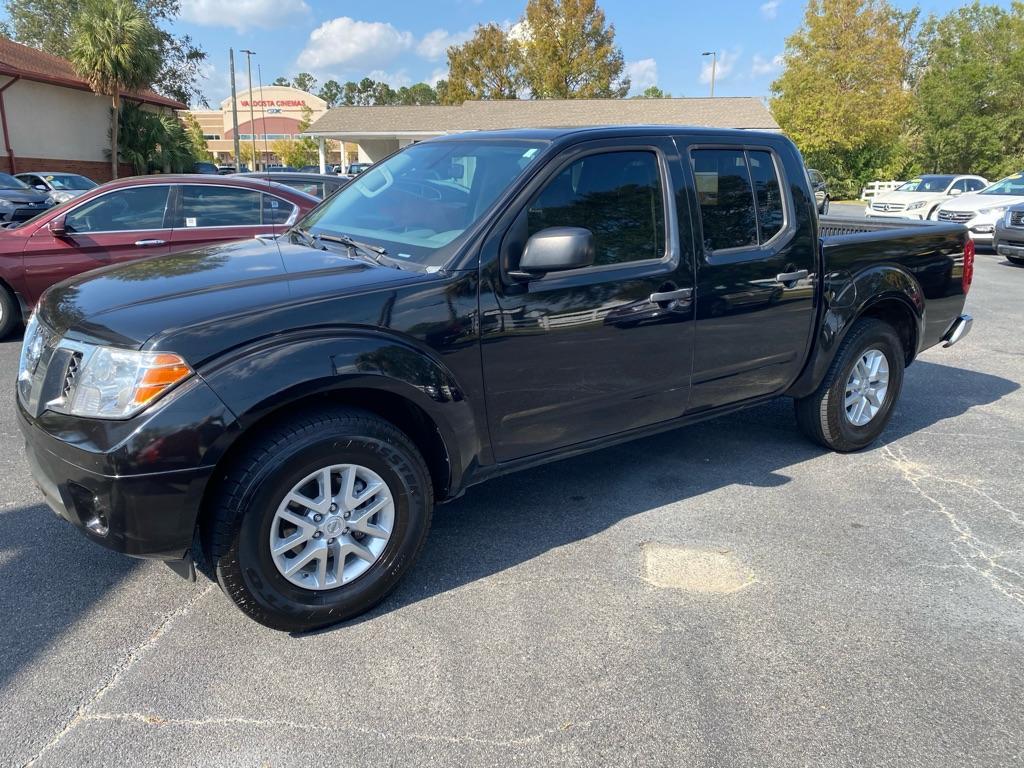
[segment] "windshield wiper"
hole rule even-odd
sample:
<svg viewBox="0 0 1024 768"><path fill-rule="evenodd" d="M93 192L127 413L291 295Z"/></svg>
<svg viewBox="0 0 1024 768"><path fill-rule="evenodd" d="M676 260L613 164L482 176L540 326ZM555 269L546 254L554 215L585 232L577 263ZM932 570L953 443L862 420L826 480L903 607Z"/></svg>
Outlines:
<svg viewBox="0 0 1024 768"><path fill-rule="evenodd" d="M310 245L320 243L323 250L322 242L329 242L336 243L346 247L352 253L363 254L377 264L383 264L382 258L388 256L386 248L357 240L346 235L336 235L320 233L315 233L307 229L298 228L294 230L304 237ZM396 263L395 267L399 268Z"/></svg>

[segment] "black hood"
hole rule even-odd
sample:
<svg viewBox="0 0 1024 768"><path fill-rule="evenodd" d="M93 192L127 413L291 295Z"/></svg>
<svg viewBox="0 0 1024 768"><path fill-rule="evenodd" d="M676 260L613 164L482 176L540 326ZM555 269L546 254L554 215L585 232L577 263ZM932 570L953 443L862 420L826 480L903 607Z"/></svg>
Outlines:
<svg viewBox="0 0 1024 768"><path fill-rule="evenodd" d="M188 330L187 336L214 336L223 324L256 315L293 311L301 313L306 305L320 299L342 299L350 295L424 279L430 276L353 259L339 253L273 240L248 239L169 256L158 256L97 270L57 285L45 292L39 303L40 319L59 334L137 348L155 337L166 339ZM339 315L335 322L346 322Z"/></svg>
<svg viewBox="0 0 1024 768"><path fill-rule="evenodd" d="M16 203L44 203L48 201L48 194L32 189L24 189L0 188L0 199L4 199Z"/></svg>

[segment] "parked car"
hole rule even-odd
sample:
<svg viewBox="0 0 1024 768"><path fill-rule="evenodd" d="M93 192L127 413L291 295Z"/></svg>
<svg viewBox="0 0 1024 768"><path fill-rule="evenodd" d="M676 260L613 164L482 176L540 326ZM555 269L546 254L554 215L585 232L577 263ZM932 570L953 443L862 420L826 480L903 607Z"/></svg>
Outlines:
<svg viewBox="0 0 1024 768"><path fill-rule="evenodd" d="M235 165L229 164L222 164L217 166L218 168L218 174L223 175L229 175L237 173L248 173L249 171L248 167L243 164L240 170L236 171Z"/></svg>
<svg viewBox="0 0 1024 768"><path fill-rule="evenodd" d="M54 203L62 203L74 198L97 186L96 182L84 176L77 174L41 171L18 173L14 177L36 190L47 193Z"/></svg>
<svg viewBox="0 0 1024 768"><path fill-rule="evenodd" d="M299 173L320 174L320 169L319 165L306 165L298 169ZM326 175L338 175L337 166L329 164L325 166Z"/></svg>
<svg viewBox="0 0 1024 768"><path fill-rule="evenodd" d="M267 165L259 172L289 172L293 173L298 172L296 168L290 166L284 165Z"/></svg>
<svg viewBox="0 0 1024 768"><path fill-rule="evenodd" d="M415 561L427 535L433 506L488 478L708 418L784 395L795 399L797 423L812 440L839 452L864 448L881 434L899 397L905 368L924 349L961 340L972 324L962 312L973 273L974 246L960 225L818 220L807 175L793 142L775 133L657 126L486 132L442 137L409 146L356 179L273 242L241 241L95 272L47 290L26 333L15 396L32 472L49 505L96 543L128 554L166 560L182 575L194 576L193 541L228 596L251 618L277 629L306 630L355 616L385 598ZM441 179L423 180L422 168L438 169ZM873 235L831 236L837 229Z"/></svg>
<svg viewBox="0 0 1024 768"><path fill-rule="evenodd" d="M192 172L196 174L218 175L220 173L219 168L217 165L211 162L204 162L200 161L194 163Z"/></svg>
<svg viewBox="0 0 1024 768"><path fill-rule="evenodd" d="M961 196L939 206L934 218L939 221L960 223L967 226L973 240L978 244L991 245L996 223L1005 216L1007 210L1013 205L1024 202L1024 171L1007 177L976 193Z"/></svg>
<svg viewBox="0 0 1024 768"><path fill-rule="evenodd" d="M939 207L950 198L980 191L989 185L988 181L981 176L946 174L928 174L909 180L892 191L876 195L866 205L865 216L872 218L892 218L925 220L932 217Z"/></svg>
<svg viewBox="0 0 1024 768"><path fill-rule="evenodd" d="M178 253L202 246L261 235L278 235L318 203L319 199L289 187L257 179L215 177L203 175L163 175L122 179L96 188L17 227L0 230L0 339L10 333L22 315L27 315L44 290L55 283L85 271L151 256Z"/></svg>
<svg viewBox="0 0 1024 768"><path fill-rule="evenodd" d="M814 169L808 169L808 175L819 215L827 215L830 205L830 196L826 181L822 173Z"/></svg>
<svg viewBox="0 0 1024 768"><path fill-rule="evenodd" d="M7 227L32 218L54 205L54 203L49 194L33 189L22 181L7 173L0 173L0 228Z"/></svg>
<svg viewBox="0 0 1024 768"><path fill-rule="evenodd" d="M1018 204L1008 208L1003 218L997 221L994 232L993 247L997 254L1006 258L1009 262L1018 266L1024 266L1024 204Z"/></svg>
<svg viewBox="0 0 1024 768"><path fill-rule="evenodd" d="M370 169L373 165L373 163L356 162L349 165L346 173L351 176L356 176Z"/></svg>
<svg viewBox="0 0 1024 768"><path fill-rule="evenodd" d="M241 177L260 178L289 186L322 199L328 197L347 184L351 179L334 175L322 175L299 171L295 172L277 172L273 171L236 174Z"/></svg>

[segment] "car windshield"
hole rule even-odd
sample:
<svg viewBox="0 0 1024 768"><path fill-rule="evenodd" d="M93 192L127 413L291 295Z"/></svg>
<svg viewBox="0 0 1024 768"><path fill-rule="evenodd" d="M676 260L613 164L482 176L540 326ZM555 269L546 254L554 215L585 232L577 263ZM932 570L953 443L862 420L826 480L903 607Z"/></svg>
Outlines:
<svg viewBox="0 0 1024 768"><path fill-rule="evenodd" d="M899 186L896 191L905 192L940 193L945 191L953 180L955 176L947 175L928 175L913 179Z"/></svg>
<svg viewBox="0 0 1024 768"><path fill-rule="evenodd" d="M1018 196L1024 196L1024 173L1018 173L1005 178L995 183L983 190L980 194L991 195Z"/></svg>
<svg viewBox="0 0 1024 768"><path fill-rule="evenodd" d="M46 174L41 177L46 181L56 190L66 190L83 191L91 189L98 186L95 182L83 176L75 174Z"/></svg>
<svg viewBox="0 0 1024 768"><path fill-rule="evenodd" d="M27 189L30 187L20 180L9 174L5 173L0 173L0 188L7 189Z"/></svg>
<svg viewBox="0 0 1024 768"><path fill-rule="evenodd" d="M316 234L344 235L385 248L388 256L398 261L426 266L440 266L447 262L459 247L461 237L540 153L545 142L520 140L467 139L417 143L365 171L296 226Z"/></svg>

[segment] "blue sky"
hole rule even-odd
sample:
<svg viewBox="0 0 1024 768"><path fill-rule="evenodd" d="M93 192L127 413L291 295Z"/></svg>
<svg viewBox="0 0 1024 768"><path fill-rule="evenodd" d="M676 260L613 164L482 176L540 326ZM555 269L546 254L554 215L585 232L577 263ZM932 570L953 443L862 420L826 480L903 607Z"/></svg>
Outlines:
<svg viewBox="0 0 1024 768"><path fill-rule="evenodd" d="M321 82L332 77L340 82L369 75L397 86L446 75L445 45L465 39L479 22L511 23L520 18L526 0L421 0L340 2L327 0L181 0L182 14L175 28L192 35L208 52L209 61L204 89L212 107L229 95L228 47L254 49L254 79L256 62L262 65L264 83L305 70L314 73ZM637 91L653 83L677 96L699 96L708 94L707 60L701 57L702 50L720 51L716 94L767 96L786 38L800 23L804 7L802 0L718 0L709 4L681 1L604 0L600 3L614 27ZM942 13L964 3L952 0L920 0L923 11ZM244 69L239 68L239 88L245 87ZM898 0L895 5L908 8L914 3Z"/></svg>

